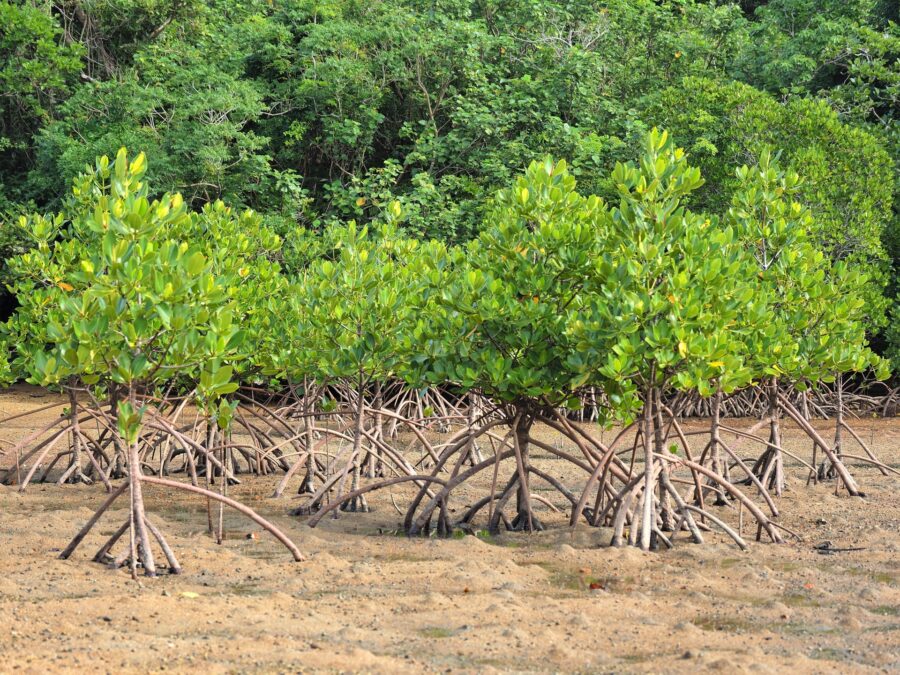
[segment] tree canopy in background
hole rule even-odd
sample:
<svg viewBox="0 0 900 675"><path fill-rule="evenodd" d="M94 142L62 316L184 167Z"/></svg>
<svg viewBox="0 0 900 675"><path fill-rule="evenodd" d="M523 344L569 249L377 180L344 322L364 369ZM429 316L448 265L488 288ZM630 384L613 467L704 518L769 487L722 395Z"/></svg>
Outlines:
<svg viewBox="0 0 900 675"><path fill-rule="evenodd" d="M780 152L781 164L804 177L796 197L811 210L810 240L828 257L865 268L871 279L866 300L869 328L884 353L900 358L900 311L897 300L900 271L900 36L896 3L876 0L605 0L35 0L0 0L0 211L12 215L25 210L58 210L72 179L99 155L113 155L121 145L147 154L154 190L180 191L195 209L218 199L253 208L290 244L292 230L320 231L338 221L379 221L389 203L401 203L406 234L457 244L478 237L498 189L510 185L528 164L549 154L564 159L586 193L617 200L610 178L615 163L634 157L648 128L665 126L704 170L705 185L687 198L692 208L724 212L739 184L732 167L756 164L768 147ZM27 244L8 217L0 232L0 255L4 260Z"/></svg>

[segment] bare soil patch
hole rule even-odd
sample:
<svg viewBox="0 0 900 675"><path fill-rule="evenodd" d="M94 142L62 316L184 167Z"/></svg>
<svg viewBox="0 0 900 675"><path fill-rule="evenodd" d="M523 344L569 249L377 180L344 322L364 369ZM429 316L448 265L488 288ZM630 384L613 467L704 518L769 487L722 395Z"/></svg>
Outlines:
<svg viewBox="0 0 900 675"><path fill-rule="evenodd" d="M133 583L125 569L110 570L88 560L126 513L113 508L70 561L57 560L60 551L105 497L101 486L31 485L25 493L0 485L0 672L99 671L307 672L311 671L454 672L684 672L709 669L727 672L887 672L900 670L900 508L897 479L849 462L866 498L834 497L832 483L807 488L803 470L788 461L789 482L779 521L805 538L777 545L755 543L743 554L723 535L710 535L702 547L680 540L673 551L646 554L632 548L608 548L610 530L566 526L566 514L540 510L547 532L421 540L397 536L401 519L391 500L403 508L411 492L407 489L370 493L371 513L326 517L315 530L286 514L296 501L269 499L277 479L246 478L229 492L284 529L310 560L296 564L279 544L236 514L227 514L228 539L219 547L206 533L206 502L146 486L147 507L177 550L186 573ZM885 463L900 469L900 420L856 420L853 426ZM53 396L21 388L0 394L0 417L47 404ZM576 487L578 479L564 463L537 452L534 464ZM4 448L40 423L41 416L12 422L0 430ZM785 449L808 455L809 440L789 426ZM824 541L865 550L823 556L813 548ZM815 426L830 437L828 421Z"/></svg>

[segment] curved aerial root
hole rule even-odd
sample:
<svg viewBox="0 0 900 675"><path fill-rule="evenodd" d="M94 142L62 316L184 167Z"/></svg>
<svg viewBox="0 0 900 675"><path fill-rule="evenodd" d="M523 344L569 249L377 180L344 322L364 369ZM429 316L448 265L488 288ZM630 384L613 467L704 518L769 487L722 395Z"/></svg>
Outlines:
<svg viewBox="0 0 900 675"><path fill-rule="evenodd" d="M305 559L293 542L274 525L250 508L226 496L185 483L154 477L143 476L140 481L190 492L219 501L249 518L269 532L285 546L291 553L295 561L301 562Z"/></svg>
<svg viewBox="0 0 900 675"><path fill-rule="evenodd" d="M695 543L703 543L700 524L707 520L718 526L742 549L748 548L741 534L707 509L687 502L673 486L669 471L679 468L695 471L723 490L749 512L758 525L756 537L759 541L764 530L773 543L780 543L779 526L768 518L760 507L724 477L697 463L689 460L652 453L650 467L632 478L616 495L601 515L613 527L612 546L620 546L626 543L625 529L628 525L627 543L646 550L657 549L661 543L670 548L673 544L674 536L666 536L663 532L677 532L687 529ZM672 515L677 516L674 525L670 524ZM674 501L674 506L668 505L668 497Z"/></svg>
<svg viewBox="0 0 900 675"><path fill-rule="evenodd" d="M145 476L131 470L129 479L113 491L61 553L60 559L68 559L103 515L116 500L128 491L130 495L129 518L106 542L92 559L98 562L108 562L110 550L125 533L129 532L129 547L126 553L111 562L117 567L129 562L134 575L139 563L146 575L151 577L156 575L156 568L149 537L153 536L167 560L170 573L176 574L181 572L181 566L161 531L148 519L143 502L142 484L151 484L190 492L219 502L236 510L270 533L288 549L295 561L303 561L304 557L294 543L274 525L248 507L224 495L197 486L152 476Z"/></svg>

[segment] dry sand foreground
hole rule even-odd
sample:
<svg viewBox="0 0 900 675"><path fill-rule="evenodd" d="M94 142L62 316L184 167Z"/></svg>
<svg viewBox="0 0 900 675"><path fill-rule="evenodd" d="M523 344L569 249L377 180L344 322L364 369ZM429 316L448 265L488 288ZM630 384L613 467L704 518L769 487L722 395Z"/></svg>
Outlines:
<svg viewBox="0 0 900 675"><path fill-rule="evenodd" d="M489 539L411 540L394 534L400 519L387 494L372 494L373 513L327 518L314 530L285 514L292 501L268 499L276 479L247 479L231 492L284 528L310 560L295 564L271 537L245 538L256 528L236 515L228 518L230 539L219 547L206 534L206 506L200 499L146 487L148 509L179 555L186 574L132 582L126 570L109 570L88 559L125 515L114 510L68 562L55 557L104 497L100 487L33 485L24 494L0 486L0 672L96 671L305 672L315 671L417 672L684 672L709 669L725 672L900 672L900 507L897 481L861 467L854 472L867 495L866 500L832 496L830 485L806 488L794 466L780 521L805 535L805 541L776 546L754 543L747 554L714 535L704 547L681 543L673 552L649 553L607 547L610 531L563 527L563 516L540 512L550 531ZM865 420L855 424L885 462L900 468L900 420ZM0 394L0 417L52 400L19 394ZM811 548L824 540L866 550L823 556ZM14 440L37 421L0 429L0 438ZM792 433L788 446L806 449L809 443ZM394 499L402 507L408 494L397 490ZM562 475L560 462L543 460Z"/></svg>

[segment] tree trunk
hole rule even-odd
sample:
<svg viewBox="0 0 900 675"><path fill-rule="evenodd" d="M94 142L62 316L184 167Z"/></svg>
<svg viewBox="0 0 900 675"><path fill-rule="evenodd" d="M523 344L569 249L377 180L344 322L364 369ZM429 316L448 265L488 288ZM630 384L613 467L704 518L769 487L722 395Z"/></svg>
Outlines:
<svg viewBox="0 0 900 675"><path fill-rule="evenodd" d="M355 419L355 426L351 458L352 464L352 479L350 492L356 492L359 488L362 460L361 456L365 415L364 380L361 372L358 379L358 398ZM361 494L347 501L341 505L341 511L358 512L370 512L365 496Z"/></svg>
<svg viewBox="0 0 900 675"><path fill-rule="evenodd" d="M125 477L125 451L118 433L111 433L114 450L114 457L112 461L113 467L111 467L111 478L121 478ZM113 429L117 425L118 419L118 403L120 399L118 386L113 383L110 387L109 405Z"/></svg>
<svg viewBox="0 0 900 675"><path fill-rule="evenodd" d="M717 389L712 401L712 417L710 435L710 443L709 450L710 454L712 471L717 474L727 477L727 464L722 455L720 441L720 420L722 399L723 395L721 389ZM723 490L720 485L716 484L712 481L708 481L714 487L716 498L714 504L717 506L723 506L727 505Z"/></svg>
<svg viewBox="0 0 900 675"><path fill-rule="evenodd" d="M304 422L304 440L307 453L305 475L298 490L298 494L314 494L316 490L315 474L316 468L314 427L312 415L315 407L315 402L311 393L308 376L304 376L304 382L303 404L301 408Z"/></svg>
<svg viewBox="0 0 900 675"><path fill-rule="evenodd" d="M649 386L645 393L643 421L644 460L643 489L643 495L641 505L640 548L645 551L649 551L651 546L652 532L655 518L654 499L654 469L653 448L650 441L654 436L654 423L653 408L656 395L655 387ZM636 524L632 522L632 529L629 539L633 539Z"/></svg>
<svg viewBox="0 0 900 675"><path fill-rule="evenodd" d="M534 419L523 412L518 418L515 430L515 442L518 452L517 462L518 482L516 501L517 505L517 513L512 522L512 529L516 531L544 531L544 527L534 514L532 509L530 491L530 460L529 456L530 448L529 442L531 429Z"/></svg>
<svg viewBox="0 0 900 675"><path fill-rule="evenodd" d="M151 577L157 576L153 554L150 546L145 519L145 511L142 492L140 458L136 443L128 443L128 472L130 487L131 506L130 523L130 534L132 542L137 542L132 546L131 559L132 571L134 575L138 559L142 563L146 576Z"/></svg>
<svg viewBox="0 0 900 675"><path fill-rule="evenodd" d="M782 496L785 482L784 477L783 458L780 449L781 442L779 422L780 408L778 397L778 387L777 378L771 377L766 386L770 432L768 440L769 445L761 456L756 465L760 481L778 496Z"/></svg>
<svg viewBox="0 0 900 675"><path fill-rule="evenodd" d="M383 426L383 417L380 412L383 405L383 388L380 381L375 384L375 393L373 401L374 419L373 437L380 441L384 441ZM381 451L377 446L372 446L367 456L367 478L375 478L383 474Z"/></svg>
<svg viewBox="0 0 900 675"><path fill-rule="evenodd" d="M467 445L465 450L466 454L466 464L473 466L483 461L483 457L476 439L472 438ZM476 396L470 391L468 395L467 426L470 431L474 429L477 416L478 405Z"/></svg>
<svg viewBox="0 0 900 675"><path fill-rule="evenodd" d="M833 449L834 456L841 460L842 457L842 435L844 423L843 379L842 373L837 373L835 379L835 396L836 400L835 431ZM819 470L819 479L832 479L836 477L837 473L834 464L826 460L822 464Z"/></svg>
<svg viewBox="0 0 900 675"><path fill-rule="evenodd" d="M92 480L82 471L82 440L78 417L78 405L77 394L73 382L67 388L69 397L71 436L72 440L71 447L71 460L68 467L59 479L59 484L66 483L72 484L83 483L91 484ZM90 452L90 448L85 448L86 452Z"/></svg>
<svg viewBox="0 0 900 675"><path fill-rule="evenodd" d="M661 528L666 531L672 531L673 527L672 513L668 491L664 488L668 478L668 464L661 460L659 476L659 507L661 519ZM664 425L662 411L662 396L660 388L655 388L653 404L654 408L654 452L661 457L666 451L663 433ZM654 536L652 543L655 549L657 545Z"/></svg>
<svg viewBox="0 0 900 675"><path fill-rule="evenodd" d="M808 486L810 482L817 483L818 481L818 472L815 468L817 465L817 455L818 445L813 439L812 444L812 458L811 465L814 469L809 471L809 475L807 481ZM801 395L801 413L804 419L810 423L809 394L808 389L805 389Z"/></svg>

